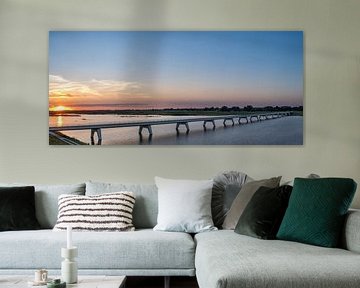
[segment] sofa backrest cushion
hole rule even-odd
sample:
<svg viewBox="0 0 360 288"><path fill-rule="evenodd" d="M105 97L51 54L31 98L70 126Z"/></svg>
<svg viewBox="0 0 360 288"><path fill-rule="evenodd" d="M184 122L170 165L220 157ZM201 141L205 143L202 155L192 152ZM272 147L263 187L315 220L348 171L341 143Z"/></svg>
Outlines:
<svg viewBox="0 0 360 288"><path fill-rule="evenodd" d="M114 183L92 182L90 181L86 183L86 195L96 195L105 193L125 191L129 191L133 192L136 198L135 204L133 212L133 223L136 229L143 228L153 228L157 224L158 204L158 195L157 188L155 184L128 184Z"/></svg>
<svg viewBox="0 0 360 288"><path fill-rule="evenodd" d="M360 232L359 234L360 228L360 209L350 209L347 214L342 233L341 242L342 240L342 246L341 247L350 251L360 253Z"/></svg>
<svg viewBox="0 0 360 288"><path fill-rule="evenodd" d="M84 195L85 193L85 183L77 184L48 185L42 185L11 183L0 183L0 187L8 187L31 186L35 186L35 201L36 217L42 229L52 229L55 225L57 220L58 212L58 198L61 194Z"/></svg>

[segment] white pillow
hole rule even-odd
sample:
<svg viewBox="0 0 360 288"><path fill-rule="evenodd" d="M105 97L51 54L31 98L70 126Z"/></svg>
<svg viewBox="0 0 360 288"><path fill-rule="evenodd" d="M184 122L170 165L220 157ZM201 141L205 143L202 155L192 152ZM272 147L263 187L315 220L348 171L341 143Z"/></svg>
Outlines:
<svg viewBox="0 0 360 288"><path fill-rule="evenodd" d="M196 181L194 180L174 180L155 177L155 182L158 189L158 211L157 224L154 228L154 230L183 232L194 233L217 230L213 222L211 212L211 204L213 180Z"/></svg>

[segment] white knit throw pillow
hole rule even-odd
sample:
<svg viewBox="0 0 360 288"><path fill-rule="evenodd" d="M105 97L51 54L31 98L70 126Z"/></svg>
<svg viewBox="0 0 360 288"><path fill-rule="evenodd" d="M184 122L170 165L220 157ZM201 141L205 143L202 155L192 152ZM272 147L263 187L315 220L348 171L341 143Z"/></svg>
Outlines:
<svg viewBox="0 0 360 288"><path fill-rule="evenodd" d="M121 192L109 193L98 195L86 196L70 195L64 194L59 196L58 201L58 207L59 209L57 222L54 228L55 231L66 230L69 225L71 226L74 231L133 231L134 227L132 221L132 213L135 202L135 195L131 192L123 191Z"/></svg>

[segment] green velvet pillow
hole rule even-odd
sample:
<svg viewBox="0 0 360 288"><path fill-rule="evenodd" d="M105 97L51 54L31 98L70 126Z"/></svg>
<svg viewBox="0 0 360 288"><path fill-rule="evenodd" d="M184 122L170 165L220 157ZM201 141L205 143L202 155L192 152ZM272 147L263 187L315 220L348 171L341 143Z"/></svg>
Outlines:
<svg viewBox="0 0 360 288"><path fill-rule="evenodd" d="M295 241L325 247L336 247L338 246L344 220L346 214L354 196L357 184L352 179L344 178L325 178L311 179L295 178L293 189L286 212L277 235L277 239L284 240Z"/></svg>
<svg viewBox="0 0 360 288"><path fill-rule="evenodd" d="M35 189L31 185L26 187L0 187L0 231L22 230L26 230L39 229L40 227L35 214Z"/></svg>
<svg viewBox="0 0 360 288"><path fill-rule="evenodd" d="M239 234L245 235L262 239L275 239L277 233L288 205L288 203L292 190L292 186L285 185L277 188L260 187L255 193L246 207L239 220L234 231Z"/></svg>

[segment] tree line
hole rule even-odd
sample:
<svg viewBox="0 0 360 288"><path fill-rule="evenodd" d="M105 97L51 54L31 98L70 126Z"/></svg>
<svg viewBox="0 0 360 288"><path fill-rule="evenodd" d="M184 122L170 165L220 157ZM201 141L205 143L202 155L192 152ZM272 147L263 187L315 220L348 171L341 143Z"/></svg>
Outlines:
<svg viewBox="0 0 360 288"><path fill-rule="evenodd" d="M259 107L255 107L251 105L248 105L243 107L237 106L229 106L216 107L194 108L179 108L157 109L151 109L154 110L172 110L176 111L180 110L197 111L209 111L230 112L239 112L243 111L250 112L255 111L253 112L260 111L303 111L303 106L271 106Z"/></svg>

